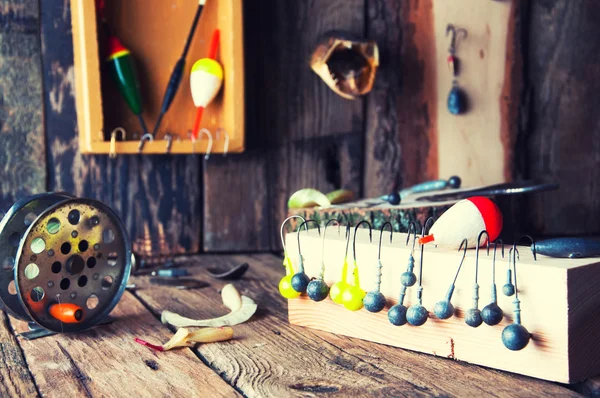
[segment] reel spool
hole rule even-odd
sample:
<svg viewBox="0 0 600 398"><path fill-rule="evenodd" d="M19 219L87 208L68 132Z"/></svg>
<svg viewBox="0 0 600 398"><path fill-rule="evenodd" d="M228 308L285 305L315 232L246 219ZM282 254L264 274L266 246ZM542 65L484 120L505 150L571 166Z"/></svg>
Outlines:
<svg viewBox="0 0 600 398"><path fill-rule="evenodd" d="M131 271L132 261L131 245L124 226L118 217L110 208L98 201L76 198L64 193L45 193L23 199L14 204L0 223L0 306L14 317L30 322L30 328L42 328L52 332L75 332L84 330L103 322L122 296Z"/></svg>

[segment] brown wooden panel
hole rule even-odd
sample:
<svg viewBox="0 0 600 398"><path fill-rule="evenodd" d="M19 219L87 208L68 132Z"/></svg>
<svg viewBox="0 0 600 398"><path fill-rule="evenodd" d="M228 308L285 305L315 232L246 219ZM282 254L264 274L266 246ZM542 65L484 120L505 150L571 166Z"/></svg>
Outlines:
<svg viewBox="0 0 600 398"><path fill-rule="evenodd" d="M102 155L82 155L78 148L74 94L74 80L73 53L69 2L65 1L58 5L52 2L41 2L41 12L43 51L44 97L46 111L46 131L48 144L48 189L65 191L78 195L101 200L114 208L121 216L134 240L150 236L157 242L162 241L162 245L156 244L156 250L162 249L162 254L196 252L200 250L201 213L200 208L201 193L200 184L201 165L199 156L121 156L115 162Z"/></svg>
<svg viewBox="0 0 600 398"><path fill-rule="evenodd" d="M8 317L4 312L0 311L0 396L5 397L39 396L38 392L23 356L22 350L12 332L9 322Z"/></svg>
<svg viewBox="0 0 600 398"><path fill-rule="evenodd" d="M373 343L290 325L287 321L287 302L278 293L277 284L283 273L281 258L270 255L237 256L204 256L191 259L195 266L187 268L196 278L206 280L213 285L203 289L178 292L175 297L173 288L153 285L152 289L147 289L149 277L136 277L135 281L140 289L137 294L158 316L163 309L175 311L185 316L199 319L221 315L228 311L222 304L218 290L225 284L206 277L204 268L217 266L228 267L247 261L251 268L240 281L234 282L240 292L253 298L258 303L258 312L249 322L234 327L234 340L226 344L199 345L196 351L227 381L246 396L303 396L310 394L345 396L412 396L422 394L441 396L537 396L541 390L545 395L562 396L575 396L571 391L552 383L488 369L443 358L437 358Z"/></svg>
<svg viewBox="0 0 600 398"><path fill-rule="evenodd" d="M276 232L287 211L287 198L299 188L312 187L326 191L346 187L360 194L361 184L363 125L363 100L349 101L341 98L331 91L309 67L308 61L321 35L330 30L343 30L362 37L364 31L364 0L328 0L283 2L276 0L259 2L246 1L244 6L245 42L245 62L247 89L247 142L248 154L237 156L230 161L207 162L204 174L205 194L205 236L204 249L209 250L262 250L280 247ZM247 241L253 234L259 237ZM229 210L233 216L224 216Z"/></svg>
<svg viewBox="0 0 600 398"><path fill-rule="evenodd" d="M0 135L0 197L0 211L5 211L18 199L24 196L45 191L46 182L45 143L43 125L42 78L40 54L41 54L38 0L8 0L1 3L0 10Z"/></svg>
<svg viewBox="0 0 600 398"><path fill-rule="evenodd" d="M167 341L172 335L132 294L126 293L111 314L115 319L114 323L76 334L55 335L31 341L20 340L29 368L34 376L40 393L46 397L65 397L84 396L91 397L142 396L230 397L239 395L189 349L180 349L175 352L157 353L135 342L134 337L147 337L153 341ZM22 332L28 330L25 322L12 320L16 330Z"/></svg>
<svg viewBox="0 0 600 398"><path fill-rule="evenodd" d="M266 160L258 151L253 151L240 156L229 156L223 159L220 154L212 156L208 161L204 162L204 171L205 181L203 185L205 202L204 211L204 222L203 247L205 251L257 251L269 249L269 241L268 202Z"/></svg>
<svg viewBox="0 0 600 398"><path fill-rule="evenodd" d="M364 190L367 197L375 197L437 176L436 98L435 67L435 46L433 26L433 5L431 0L410 1L367 0L368 37L379 44L381 60L374 88L367 98L366 121Z"/></svg>
<svg viewBox="0 0 600 398"><path fill-rule="evenodd" d="M600 8L597 1L591 0L574 1L564 0L552 1L532 0L529 31L528 80L531 104L530 112L525 114L526 124L523 138L527 156L523 173L528 177L549 178L560 182L560 190L531 196L528 205L528 222L530 231L550 235L600 233L600 170L599 166L600 156L600 95L600 39Z"/></svg>

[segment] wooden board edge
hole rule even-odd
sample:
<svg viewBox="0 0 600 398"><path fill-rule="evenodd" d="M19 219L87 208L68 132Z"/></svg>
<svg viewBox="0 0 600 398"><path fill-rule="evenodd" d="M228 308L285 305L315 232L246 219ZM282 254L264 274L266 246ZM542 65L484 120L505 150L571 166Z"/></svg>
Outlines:
<svg viewBox="0 0 600 398"><path fill-rule="evenodd" d="M182 154L206 154L208 150L208 140L198 140L195 147L190 140L182 141L172 141L171 150L167 151L167 141L162 139L145 143L141 155ZM237 142L235 143L231 142L226 152L224 142L218 141L213 141L213 146L209 153L210 154L240 153L244 151L244 146ZM110 154L110 142L100 141L91 142L87 148L81 148L81 153L86 154ZM138 150L139 144L139 140L133 141L117 141L115 146L116 148L115 154L141 154Z"/></svg>
<svg viewBox="0 0 600 398"><path fill-rule="evenodd" d="M597 336L590 331L600 329L600 317L596 316L600 303L600 263L587 267L570 268L567 272L568 300L570 304L568 309L569 371L569 383L581 382L586 379L600 375L600 341ZM590 324L583 326L580 320L587 320Z"/></svg>
<svg viewBox="0 0 600 398"><path fill-rule="evenodd" d="M95 107L102 107L102 102L100 84L100 69L98 55L98 45L96 35L97 30L95 8L93 2L82 0L71 0L71 13L73 36L74 69L75 77L75 104L76 108L79 143L82 153L87 153L91 150L93 142L102 138L103 116L101 112L92 112Z"/></svg>
<svg viewBox="0 0 600 398"><path fill-rule="evenodd" d="M228 76L234 81L235 90L232 89L233 93L229 96L229 101L233 101L230 106L225 108L225 112L233 112L234 116L225 120L233 120L233 125L230 133L230 147L232 152L243 152L244 148L245 132L245 100L244 45L243 22L243 0L233 0L232 14L230 17L232 25L239 28L234 32L230 58L235 60L234 69Z"/></svg>
<svg viewBox="0 0 600 398"><path fill-rule="evenodd" d="M336 314L341 315L348 310L335 304L328 298L323 302L319 303L315 303L305 296L301 296L300 298L288 300L288 317L289 323L298 326L373 342L414 352L419 352L436 357L447 358L462 362L536 378L553 382L565 383L569 383L569 378L567 366L563 369L556 369L552 374L545 372L541 374L536 367L532 367L528 370L516 371L509 366L493 366L488 363L465 359L456 357L454 353L454 341L451 337L446 339L447 351L432 351L414 346L407 346L403 340L397 339L393 341L389 338L382 339L377 337L373 338L366 338L364 334L357 330L356 326L363 327L365 323L361 322L348 323L340 320ZM334 311L338 312L327 311L329 320L333 319L337 321L320 322L318 319L306 320L302 320L302 313L307 311L316 312L310 309L315 304L321 304L328 301L331 307L336 307ZM370 317L375 316L384 316L387 323L387 316L384 314L374 314L366 313L365 315ZM433 318L428 321L428 323L441 321ZM413 326L405 325L398 328L414 328ZM338 327L342 322L347 325L341 329ZM441 335L437 338L443 339ZM465 324L460 327L467 327Z"/></svg>
<svg viewBox="0 0 600 398"><path fill-rule="evenodd" d="M506 181L513 181L515 172L513 164L514 158L514 146L519 129L519 114L521 106L524 67L523 62L523 38L522 34L523 24L523 12L527 5L525 1L512 1L508 24L509 24L506 47L506 61L504 82L499 100L501 117L500 122L500 127L501 141L504 148L504 176Z"/></svg>

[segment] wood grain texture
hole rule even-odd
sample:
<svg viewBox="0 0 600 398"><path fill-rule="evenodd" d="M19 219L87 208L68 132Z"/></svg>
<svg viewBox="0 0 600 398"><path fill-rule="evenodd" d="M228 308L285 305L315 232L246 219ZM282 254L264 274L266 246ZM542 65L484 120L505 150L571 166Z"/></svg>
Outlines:
<svg viewBox="0 0 600 398"><path fill-rule="evenodd" d="M204 181L203 185L204 205L203 220L204 224L203 241L203 247L206 252L227 251L233 252L252 251L264 251L269 250L270 223L268 222L269 212L268 208L269 200L267 189L267 161L259 151L252 150L242 155L223 158L219 155L212 156L209 160L204 162Z"/></svg>
<svg viewBox="0 0 600 398"><path fill-rule="evenodd" d="M526 44L524 39L528 20L529 0L519 0L511 3L506 40L506 50L504 74L504 81L500 98L500 134L504 155L504 180L513 181L517 168L515 161L515 147L521 126L521 111L525 96L524 74L525 70L525 52Z"/></svg>
<svg viewBox="0 0 600 398"><path fill-rule="evenodd" d="M595 40L600 34L600 8L594 0L571 1L565 0L552 1L532 0L529 25L528 62L527 80L531 103L529 111L525 116L528 120L522 138L526 152L525 169L520 171L527 177L552 179L560 182L560 190L531 196L527 205L529 211L527 220L532 231L545 235L600 234L600 208L598 200L600 192L600 114L597 110L600 106L600 40Z"/></svg>
<svg viewBox="0 0 600 398"><path fill-rule="evenodd" d="M409 1L367 0L367 37L378 42L381 60L373 90L366 98L365 165L363 178L365 197L375 197L437 177L437 157L435 65L435 45L433 27L433 5L431 0Z"/></svg>
<svg viewBox="0 0 600 398"><path fill-rule="evenodd" d="M508 1L494 1L463 0L456 2L435 2L433 13L435 26L437 90L438 154L440 177L445 178L452 175L460 175L464 186L492 184L505 182L505 151L512 149L504 147L503 118L510 115L502 113L506 86L512 88L510 81L511 73L506 73L507 66L512 70L507 59L507 45L513 41L507 36L515 31L508 26L515 21L511 18L511 9L516 0ZM459 61L459 75L455 78L448 69L447 62L450 37L446 35L446 29L449 22L468 31L468 38L456 42L456 56ZM447 100L454 79L466 94L468 106L465 113L458 115L453 115L448 111ZM514 96L520 99L518 91Z"/></svg>
<svg viewBox="0 0 600 398"><path fill-rule="evenodd" d="M69 1L59 4L52 2L40 2L41 14L43 53L44 101L46 109L46 128L48 152L48 190L58 190L103 201L116 210L124 221L133 240L153 239L155 251L162 250L162 254L196 252L200 250L201 208L201 197L200 180L201 166L199 156L121 156L115 161L108 160L108 156L82 155L79 150L74 97L74 80L73 53Z"/></svg>
<svg viewBox="0 0 600 398"><path fill-rule="evenodd" d="M600 375L600 343L597 339L598 333L593 331L600 328L600 318L589 315L599 312L600 304L591 299L596 296L590 292L600 291L600 264L596 264L593 268L577 268L569 270L567 277L569 289L569 301L574 304L569 306L569 331L570 338L569 351L573 358L573 365L570 374L571 381L581 381L588 377ZM585 369L598 369L597 373L592 375L586 374ZM588 383L590 387L594 383Z"/></svg>
<svg viewBox="0 0 600 398"><path fill-rule="evenodd" d="M331 30L341 30L362 36L364 28L364 0L319 0L311 2L284 2L270 0L259 3L245 1L246 80L248 84L247 110L248 154L236 157L236 161L209 164L204 175L205 192L221 192L205 197L206 232L209 238L225 231L217 240L207 239L205 249L234 247L244 238L258 233L261 237L241 246L242 250L279 249L279 243L275 231L287 212L287 200L292 193L301 188L312 187L326 191L345 187L360 194L361 186L363 123L362 100L348 101L332 92L309 67L308 61L321 35ZM259 228L251 222L241 223L237 217L223 218L223 212L216 210L224 200L222 195L233 195L225 200L228 208L234 208L247 215L248 220L261 222ZM254 196L261 198L264 190L268 199L259 205L253 202ZM223 180L236 182L230 186L219 186ZM237 190L255 195L238 195Z"/></svg>
<svg viewBox="0 0 600 398"><path fill-rule="evenodd" d="M0 312L0 396L5 397L39 396L38 392L18 342L12 332L8 317L4 312Z"/></svg>
<svg viewBox="0 0 600 398"><path fill-rule="evenodd" d="M126 293L110 315L116 320L108 325L102 325L91 330L75 334L56 335L31 341L20 338L20 342L41 395L51 397L85 396L89 397L126 396L154 397L158 396L221 397L237 396L236 392L214 372L200 361L192 351L186 348L164 353L158 353L134 342L134 337L147 338L155 343L162 344L172 336L168 328L163 325L130 293ZM28 330L25 322L12 320L17 332Z"/></svg>
<svg viewBox="0 0 600 398"><path fill-rule="evenodd" d="M419 328L408 325L399 327L390 324L385 310L374 315L365 310L351 312L329 300L316 303L307 298L289 301L289 317L291 323L436 355L447 356L460 360L559 382L575 382L600 373L600 364L594 354L599 348L596 337L600 324L589 317L598 306L599 281L597 277L600 264L597 259L562 259L539 256L536 262L526 247L521 247L518 265L519 287L523 324L533 336L527 347L519 352L508 351L501 342L502 329L513 321L513 297L507 297L500 292L506 278L506 261L498 259L495 276L498 287L498 305L503 309L504 319L499 325L492 327L485 325L475 328L468 327L464 321L465 312L472 307L473 285L475 274L475 250L469 250L458 278L452 299L456 312L450 319L440 320L432 314L435 304L445 296L462 255L454 250L429 246L425 250L423 281L423 304L430 312L430 319ZM389 244L387 231L383 236L381 259L383 265L381 291L387 300L388 308L397 303L400 287L400 276L407 265L398 266L398 261L405 265L410 252L410 246L405 248L406 234L394 234L393 244ZM376 235L370 244L366 229L361 229L357 233L356 250L360 273L360 286L367 292L374 290L376 283L378 249ZM345 249L345 239L332 231L326 236L324 260L327 265L324 277L329 286L339 281ZM318 277L320 268L322 240L315 228L301 235L304 269L309 277ZM479 259L479 310L490 302L492 271L492 256L486 256L482 253ZM297 270L297 245L296 234L289 234L286 239L287 248ZM416 287L409 288L404 302L407 307L415 304ZM580 277L574 279L572 272Z"/></svg>
<svg viewBox="0 0 600 398"><path fill-rule="evenodd" d="M46 182L45 143L43 124L43 116L40 31L39 25L40 21L38 0L11 0L2 2L0 6L0 133L2 138L0 142L0 212L4 212L17 200L25 196L44 191Z"/></svg>
<svg viewBox="0 0 600 398"><path fill-rule="evenodd" d="M278 294L277 285L283 273L281 258L270 255L247 256L203 256L189 259L194 266L188 268L196 278L210 282L213 286L200 290L179 292L175 298L172 288L156 286L147 290L147 277L136 277L135 281L140 288L137 294L158 316L163 309L172 310L193 318L212 317L226 312L217 291L224 284L208 278L203 268L216 266L229 267L242 262L250 262L250 269L244 278L234 283L242 293L253 298L259 306L257 313L248 323L233 327L237 339L225 344L202 345L197 348L198 353L218 373L246 396L339 396L404 396L425 395L448 396L538 396L541 392L553 396L576 396L571 391L551 383L441 358L437 358L356 339L298 327L287 324L286 301Z"/></svg>

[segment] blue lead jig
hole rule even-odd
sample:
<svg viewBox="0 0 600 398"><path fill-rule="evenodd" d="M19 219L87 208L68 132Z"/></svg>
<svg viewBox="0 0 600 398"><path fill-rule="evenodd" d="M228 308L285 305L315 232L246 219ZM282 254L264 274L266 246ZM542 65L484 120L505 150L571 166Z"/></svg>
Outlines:
<svg viewBox="0 0 600 398"><path fill-rule="evenodd" d="M447 105L449 112L454 115L458 115L466 112L467 108L467 100L465 92L459 87L455 80L451 89L448 96Z"/></svg>

